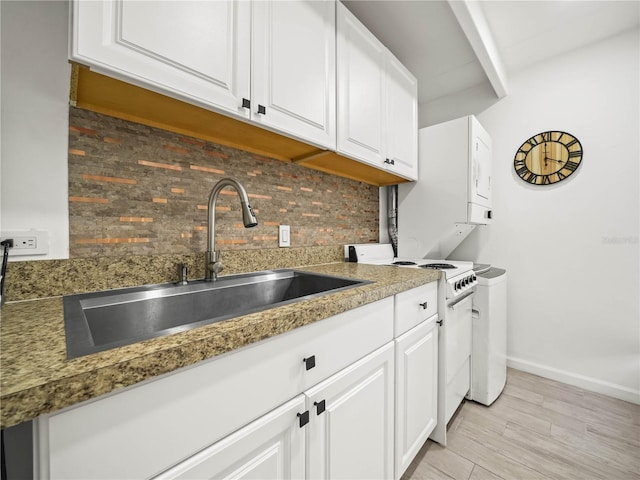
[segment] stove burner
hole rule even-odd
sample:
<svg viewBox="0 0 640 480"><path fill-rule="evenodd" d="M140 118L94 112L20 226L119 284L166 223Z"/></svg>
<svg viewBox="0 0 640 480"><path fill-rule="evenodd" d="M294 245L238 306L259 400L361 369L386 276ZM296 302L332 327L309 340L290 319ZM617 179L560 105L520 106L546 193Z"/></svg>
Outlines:
<svg viewBox="0 0 640 480"><path fill-rule="evenodd" d="M411 261L396 261L391 264L394 265L405 266L416 265L416 263Z"/></svg>
<svg viewBox="0 0 640 480"><path fill-rule="evenodd" d="M438 270L443 269L453 269L457 268L454 265L442 263L432 263L430 264L420 265L421 268L436 269Z"/></svg>

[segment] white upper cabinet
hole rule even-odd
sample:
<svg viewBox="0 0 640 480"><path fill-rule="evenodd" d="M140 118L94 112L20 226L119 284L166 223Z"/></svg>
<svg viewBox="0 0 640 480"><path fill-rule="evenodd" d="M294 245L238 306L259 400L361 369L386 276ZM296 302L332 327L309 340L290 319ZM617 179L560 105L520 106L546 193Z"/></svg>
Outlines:
<svg viewBox="0 0 640 480"><path fill-rule="evenodd" d="M102 0L104 1L74 1L72 5L72 26L70 58L99 72L139 86L207 108L212 107L220 111L248 117L249 112L242 108L242 99L250 96L250 4L246 2L219 1L207 2Z"/></svg>
<svg viewBox="0 0 640 480"><path fill-rule="evenodd" d="M337 13L337 75L338 121L337 148L338 152L411 180L417 179L417 82L415 78L357 18L342 4L338 2Z"/></svg>
<svg viewBox="0 0 640 480"><path fill-rule="evenodd" d="M100 73L227 116L245 121L323 149L334 151L368 165L409 180L417 179L417 83L412 74L340 3L333 0L226 0L206 1L174 0L72 0L70 59ZM162 109L162 99L148 109ZM144 119L149 112L143 109L138 116Z"/></svg>
<svg viewBox="0 0 640 480"><path fill-rule="evenodd" d="M258 123L329 148L335 149L335 6L334 1L263 1L253 2L252 73L252 89L251 102L252 118Z"/></svg>
<svg viewBox="0 0 640 480"><path fill-rule="evenodd" d="M337 21L338 35L337 43L338 97L338 124L337 147L338 151L380 168L382 167L385 153L383 118L385 107L385 59L386 49L342 4L337 3L338 17Z"/></svg>
<svg viewBox="0 0 640 480"><path fill-rule="evenodd" d="M73 3L72 37L70 58L97 71L133 84L216 111L251 120L265 127L326 148L335 149L335 3L331 0L263 1L131 1L123 0L77 1Z"/></svg>
<svg viewBox="0 0 640 480"><path fill-rule="evenodd" d="M386 69L387 74L386 119L387 152L385 165L397 174L410 179L417 179L418 154L417 101L417 80L390 52L387 56Z"/></svg>

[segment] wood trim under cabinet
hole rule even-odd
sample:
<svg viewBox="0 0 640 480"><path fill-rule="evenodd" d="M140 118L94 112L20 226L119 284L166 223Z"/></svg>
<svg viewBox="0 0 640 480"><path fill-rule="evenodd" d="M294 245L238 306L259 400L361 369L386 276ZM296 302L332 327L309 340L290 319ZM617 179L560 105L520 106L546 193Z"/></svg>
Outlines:
<svg viewBox="0 0 640 480"><path fill-rule="evenodd" d="M212 142L270 158L299 164L312 169L377 186L386 186L406 182L406 179L348 158L331 151L327 151L221 114L165 96L155 92L94 72L87 68L72 62L70 104L76 107Z"/></svg>

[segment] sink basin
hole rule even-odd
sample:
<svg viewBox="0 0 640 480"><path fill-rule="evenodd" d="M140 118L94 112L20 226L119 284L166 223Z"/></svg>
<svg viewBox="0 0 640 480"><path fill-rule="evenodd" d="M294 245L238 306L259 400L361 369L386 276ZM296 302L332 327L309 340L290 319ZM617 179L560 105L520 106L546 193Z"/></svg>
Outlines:
<svg viewBox="0 0 640 480"><path fill-rule="evenodd" d="M67 296L63 299L68 358L74 358L156 337L175 333L239 316L366 284L371 282L347 278L290 270L276 270L221 277L216 282L193 281L186 285L168 284L139 287Z"/></svg>

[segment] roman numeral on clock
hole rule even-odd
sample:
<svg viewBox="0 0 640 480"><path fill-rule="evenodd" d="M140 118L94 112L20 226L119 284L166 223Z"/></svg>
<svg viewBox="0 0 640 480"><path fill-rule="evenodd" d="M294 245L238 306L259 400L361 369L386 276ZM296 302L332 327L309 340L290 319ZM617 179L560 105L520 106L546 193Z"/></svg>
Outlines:
<svg viewBox="0 0 640 480"><path fill-rule="evenodd" d="M582 155L582 151L571 151L568 156L570 157L568 158L572 158L581 157Z"/></svg>
<svg viewBox="0 0 640 480"><path fill-rule="evenodd" d="M563 169L567 169L571 171L572 172L576 170L579 165L578 163L570 161L567 161Z"/></svg>

